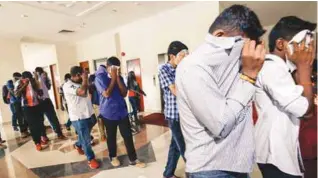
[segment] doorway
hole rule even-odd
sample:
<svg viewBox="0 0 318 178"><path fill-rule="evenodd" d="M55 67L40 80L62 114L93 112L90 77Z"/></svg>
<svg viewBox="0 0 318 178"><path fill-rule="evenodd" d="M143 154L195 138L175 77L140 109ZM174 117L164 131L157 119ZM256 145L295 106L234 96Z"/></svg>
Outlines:
<svg viewBox="0 0 318 178"><path fill-rule="evenodd" d="M127 73L131 71L134 71L138 85L139 85L140 89L142 89L142 79L141 72L140 59L134 59L132 60L128 60L127 63ZM144 99L143 95L140 95L139 107L139 111L143 112L144 110Z"/></svg>
<svg viewBox="0 0 318 178"><path fill-rule="evenodd" d="M58 109L62 106L60 106L61 103L59 95L59 88L61 83L59 73L57 69L57 65L55 64L51 65L50 64L51 77L53 93L55 100L55 108Z"/></svg>
<svg viewBox="0 0 318 178"><path fill-rule="evenodd" d="M160 66L164 64L168 61L168 57L167 54L163 53L164 54L158 54L158 70ZM161 112L164 112L164 104L165 106L164 97L163 91L160 86L160 81L159 83L158 81L159 85L158 83L160 94L160 98L161 108ZM159 81L159 79L157 80ZM157 75L158 77L158 74Z"/></svg>
<svg viewBox="0 0 318 178"><path fill-rule="evenodd" d="M98 67L101 65L106 65L107 59L108 58L103 58L99 59L95 59L94 62L94 70L97 71Z"/></svg>
<svg viewBox="0 0 318 178"><path fill-rule="evenodd" d="M90 61L83 61L85 62L80 62L80 66L84 71L88 71L88 73L90 73L89 62Z"/></svg>

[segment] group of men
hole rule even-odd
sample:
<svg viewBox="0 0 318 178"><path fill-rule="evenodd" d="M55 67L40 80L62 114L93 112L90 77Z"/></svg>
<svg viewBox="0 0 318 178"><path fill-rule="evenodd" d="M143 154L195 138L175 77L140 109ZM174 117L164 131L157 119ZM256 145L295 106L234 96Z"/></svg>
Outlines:
<svg viewBox="0 0 318 178"><path fill-rule="evenodd" d="M14 130L18 131L19 129L22 138L28 137L30 133L37 149L39 151L43 149L48 146L49 140L46 133L46 129L44 125L44 114L47 118L52 128L57 135L58 139L63 139L67 138L63 135L58 118L52 102L49 96L48 90L51 88L51 84L46 72L44 71L42 67L37 67L34 73L27 71L22 73L16 72L13 75L13 79L8 81L5 87L6 87L8 91L6 98L10 106L12 113L12 121Z"/></svg>
<svg viewBox="0 0 318 178"><path fill-rule="evenodd" d="M169 61L159 68L159 75L160 85L164 92L165 108L165 116L171 130L172 136L166 168L163 174L164 178L177 178L174 174L180 155L186 163L187 178L246 178L254 166L257 162L264 178L293 178L302 177L304 170L301 157L298 140L300 121L312 117L314 95L311 78L315 51L313 33L317 25L293 16L282 17L271 31L269 37L269 54L267 54L264 43L261 38L265 32L256 14L250 9L241 5L233 5L222 12L212 24L203 44L189 54L187 46L179 41L172 42L168 48ZM131 165L142 168L147 165L137 159L125 99L128 90L120 73L120 62L118 58L112 57L107 60L106 66L102 65L96 70L94 85L98 94L99 116L106 128L107 142L111 164L116 167L120 166L120 162L117 157L117 148L116 139L118 127L123 138ZM47 144L47 139L43 121L43 113L47 116L53 129L60 138L64 138L52 102L49 98L46 80L46 75L42 68L37 68L35 73L26 72L13 74L14 82L8 82L7 86L10 91L10 101L13 105L21 133L27 133L26 124L29 128L37 150L41 150L43 146ZM89 166L93 169L99 168L100 164L96 159L91 144L91 129L97 123L89 90L88 73L78 66L73 66L62 88L70 119L68 126L73 125L78 135L78 140L74 146L80 155L86 155ZM255 102L259 118L254 129L252 117L252 101ZM27 122L22 121L24 116Z"/></svg>
<svg viewBox="0 0 318 178"><path fill-rule="evenodd" d="M117 129L119 129L124 141L128 155L130 165L142 168L146 167L146 164L138 160L133 140L132 132L125 99L127 93L127 89L123 79L120 73L120 63L119 59L115 57L112 57L107 60L107 64L99 66L99 67L95 74L95 79L93 83L98 94L99 98L99 103L93 103L99 106L99 113L98 117L104 125L107 137L107 145L111 164L115 167L120 166L120 161L117 157ZM99 167L100 163L95 159L95 155L91 145L91 131L97 120L96 115L94 114L92 98L94 93L89 90L88 73L78 66L73 66L70 71L70 79L63 84L63 94L67 103L69 118L78 135L78 140L74 146L80 155L86 155L90 168L95 169ZM105 134L105 130L101 132Z"/></svg>
<svg viewBox="0 0 318 178"><path fill-rule="evenodd" d="M312 74L312 65L316 56L313 35L317 25L293 16L282 17L269 33L269 54L267 54L264 43L261 37L265 32L256 14L250 9L241 5L233 5L222 12L212 24L203 44L189 54L187 46L178 41L172 42L168 49L169 62L159 68L159 75L160 85L164 92L165 108L165 116L171 130L172 136L166 168L163 174L164 178L178 178L174 175L180 154L186 163L187 178L246 178L252 171L256 162L264 178L293 178L302 177L304 171L298 141L300 121L312 118L314 96L311 78ZM254 129L252 117L252 101L254 101L258 112L258 119Z"/></svg>

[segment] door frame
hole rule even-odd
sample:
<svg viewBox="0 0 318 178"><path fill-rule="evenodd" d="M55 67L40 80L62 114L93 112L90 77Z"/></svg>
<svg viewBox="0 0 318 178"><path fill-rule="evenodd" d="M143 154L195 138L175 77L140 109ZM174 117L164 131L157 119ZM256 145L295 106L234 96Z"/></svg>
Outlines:
<svg viewBox="0 0 318 178"><path fill-rule="evenodd" d="M140 83L138 83L141 89L143 89L142 84L142 73L141 66L141 62L140 58L134 58L136 59L132 59L126 60L126 67L127 75L129 71L128 70L128 63L135 61L139 61L140 75ZM144 112L145 108L144 100L144 96L142 94L140 97L140 107L139 105L140 109L140 112Z"/></svg>
<svg viewBox="0 0 318 178"><path fill-rule="evenodd" d="M97 63L101 62L105 62L105 66L108 58L106 57L104 58L102 58L93 60L94 66L94 70L97 71L98 65L97 67Z"/></svg>
<svg viewBox="0 0 318 178"><path fill-rule="evenodd" d="M54 65L57 70L57 65L55 64L51 64L53 65L49 65L50 72L52 85L51 89L52 88L53 88L53 92L55 100L55 103L56 109L59 109L60 104L59 99L59 97L57 95L58 91L57 90L57 86L54 73L53 71L54 71L53 69Z"/></svg>

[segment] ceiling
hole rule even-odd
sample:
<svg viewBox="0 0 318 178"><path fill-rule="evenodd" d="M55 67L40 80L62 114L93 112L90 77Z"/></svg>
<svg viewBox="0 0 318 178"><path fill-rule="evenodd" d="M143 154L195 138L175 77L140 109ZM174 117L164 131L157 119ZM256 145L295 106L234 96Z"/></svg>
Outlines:
<svg viewBox="0 0 318 178"><path fill-rule="evenodd" d="M0 2L0 19L1 23L0 30L0 36L25 39L31 39L53 41L72 41L82 39L90 36L134 21L143 18L150 16L189 2L122 2L100 1L48 1L36 1L30 2L26 1L20 2ZM62 30L67 30L76 31L73 33L58 34Z"/></svg>
<svg viewBox="0 0 318 178"><path fill-rule="evenodd" d="M281 17L287 16L294 15L312 22L317 22L317 2L313 1L231 1L221 2L220 0L220 9L221 11L230 6L236 4L240 4L245 5L252 9L258 16L263 26L270 26L276 24Z"/></svg>
<svg viewBox="0 0 318 178"><path fill-rule="evenodd" d="M134 21L138 19L144 18L181 5L188 3L180 1L176 2L162 1L125 2L103 1L36 1L30 2L26 1L20 2L0 2L0 19L1 23L0 30L0 37L9 37L23 39L32 41L72 41L79 40L104 31L115 28ZM280 17L288 15L295 15L311 21L317 21L317 2L266 2L238 1L234 2L228 1L220 1L220 10L235 4L242 4L246 5L255 11L258 15L263 25L266 26L272 25L278 21ZM58 34L62 30L67 30L76 31L73 33Z"/></svg>

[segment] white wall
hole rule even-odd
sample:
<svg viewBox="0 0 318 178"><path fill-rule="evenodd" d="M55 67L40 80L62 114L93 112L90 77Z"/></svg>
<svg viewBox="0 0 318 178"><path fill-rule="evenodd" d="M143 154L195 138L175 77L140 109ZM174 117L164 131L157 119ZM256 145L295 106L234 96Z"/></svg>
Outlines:
<svg viewBox="0 0 318 178"><path fill-rule="evenodd" d="M21 43L21 48L24 64L25 69L30 71L34 71L36 67L45 67L57 63L57 59L55 45L51 44L30 43L29 43Z"/></svg>
<svg viewBox="0 0 318 178"><path fill-rule="evenodd" d="M58 61L57 65L58 71L60 75L60 80L63 84L65 74L70 72L70 68L73 66L78 65L78 63L76 59L76 49L74 44L60 43L56 43L58 44L55 44L56 49L57 61Z"/></svg>
<svg viewBox="0 0 318 178"><path fill-rule="evenodd" d="M93 60L108 57L112 57L110 56L116 55L115 38L115 34L114 30L109 32L105 32L91 37L85 40L77 42L75 47L76 53L77 64L82 61L89 61L90 71L94 73L94 65Z"/></svg>
<svg viewBox="0 0 318 178"><path fill-rule="evenodd" d="M20 41L17 39L0 39L0 72L1 70L0 81L1 89L4 84L10 79L12 79L12 74L15 72L19 72L24 70L23 62L20 47ZM9 109L9 105L5 105L2 100L2 98L1 97L0 105L0 109L1 113L0 122L7 122L11 121L11 112ZM2 97L2 92L1 95Z"/></svg>
<svg viewBox="0 0 318 178"><path fill-rule="evenodd" d="M145 111L160 111L160 100L159 87L157 75L158 65L158 54L165 53L170 42L175 40L179 40L183 42L189 47L190 51L195 49L204 39L209 27L219 13L219 2L192 2L147 18L142 19L110 31L97 35L85 40L78 42L76 46L77 50L77 58L79 61L83 61L116 55L115 37L115 33L119 33L121 47L122 51L126 53L126 56L122 58L123 69L126 69L126 60L140 58L141 64L143 88L147 95L145 98ZM152 80L155 75L157 84L155 87Z"/></svg>

